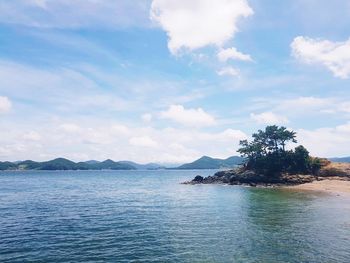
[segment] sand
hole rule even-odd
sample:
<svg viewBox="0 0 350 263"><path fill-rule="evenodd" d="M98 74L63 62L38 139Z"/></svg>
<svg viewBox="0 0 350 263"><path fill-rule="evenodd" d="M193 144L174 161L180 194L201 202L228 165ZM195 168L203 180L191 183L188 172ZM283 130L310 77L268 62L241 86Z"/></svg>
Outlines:
<svg viewBox="0 0 350 263"><path fill-rule="evenodd" d="M327 192L333 194L340 194L350 196L350 181L338 180L332 180L326 179L328 180L317 181L311 182L313 183L309 183L293 186L286 187L290 189L301 190L305 190L316 191Z"/></svg>

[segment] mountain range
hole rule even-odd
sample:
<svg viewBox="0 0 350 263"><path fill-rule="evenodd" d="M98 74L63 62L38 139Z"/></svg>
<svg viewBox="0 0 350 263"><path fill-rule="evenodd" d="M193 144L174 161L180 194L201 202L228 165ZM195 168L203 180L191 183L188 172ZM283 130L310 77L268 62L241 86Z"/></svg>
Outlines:
<svg viewBox="0 0 350 263"><path fill-rule="evenodd" d="M350 157L337 157L333 158L329 158L327 159L333 162L339 162L346 163L350 163Z"/></svg>
<svg viewBox="0 0 350 263"><path fill-rule="evenodd" d="M44 162L37 162L29 160L16 162L0 162L0 170L121 170L156 169L160 169L164 167L153 163L141 165L136 163L125 161L116 162L112 160L108 159L101 162L93 160L84 162L74 162L70 160L63 158L59 158Z"/></svg>
<svg viewBox="0 0 350 263"><path fill-rule="evenodd" d="M157 164L157 163L141 164L129 161L120 161L116 162L109 159L101 162L93 160L82 162L76 162L63 158L59 158L44 162L37 162L30 160L14 162L0 162L0 170L147 170L170 169L212 169L229 168L242 163L243 158L237 156L233 156L226 159L220 159L204 156L199 159L191 163L184 164L177 167L168 168L162 165Z"/></svg>
<svg viewBox="0 0 350 263"><path fill-rule="evenodd" d="M206 156L204 156L199 159L191 163L184 164L176 168L177 169L216 169L227 168L231 168L242 163L244 159L241 157L237 156L233 156L226 159L223 159L213 158Z"/></svg>
<svg viewBox="0 0 350 263"><path fill-rule="evenodd" d="M164 166L156 163L140 164L129 161L120 161L116 162L112 160L108 159L102 162L93 160L82 162L76 162L63 158L59 158L44 162L37 162L30 160L14 162L0 162L0 170L147 170L170 169L178 169L182 170L197 169L220 169L231 168L242 163L244 159L238 156L232 156L226 159L210 158L212 157L204 156L192 162L170 168ZM350 162L350 157L344 157L340 158L329 158L330 161L335 162Z"/></svg>

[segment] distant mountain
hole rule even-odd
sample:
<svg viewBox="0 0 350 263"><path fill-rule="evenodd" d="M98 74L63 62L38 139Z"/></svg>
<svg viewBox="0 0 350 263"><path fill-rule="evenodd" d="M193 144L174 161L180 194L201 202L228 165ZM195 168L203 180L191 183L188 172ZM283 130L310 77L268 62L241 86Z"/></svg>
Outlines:
<svg viewBox="0 0 350 263"><path fill-rule="evenodd" d="M90 164L94 164L101 163L99 161L95 160L90 160L88 161L83 162L85 163Z"/></svg>
<svg viewBox="0 0 350 263"><path fill-rule="evenodd" d="M50 161L40 163L38 169L41 170L76 170L77 168L77 164L67 159L62 158L58 158ZM20 162L19 166L21 164Z"/></svg>
<svg viewBox="0 0 350 263"><path fill-rule="evenodd" d="M160 165L155 163L141 164L136 163L131 161L120 161L120 163L127 164L133 166L135 169L140 170L152 170L165 169L166 167Z"/></svg>
<svg viewBox="0 0 350 263"><path fill-rule="evenodd" d="M115 162L111 160L106 160L102 162L94 161L80 162L76 163L70 160L63 158L59 158L44 162L37 162L30 160L22 161L17 163L7 162L0 162L0 170L135 170L136 168L131 165L119 162Z"/></svg>
<svg viewBox="0 0 350 263"><path fill-rule="evenodd" d="M199 159L191 163L184 164L176 168L177 169L214 169L227 168L231 168L242 163L244 159L241 157L237 156L233 156L226 159L221 159L213 158L206 156L204 156Z"/></svg>
<svg viewBox="0 0 350 263"><path fill-rule="evenodd" d="M147 170L170 169L181 169L185 170L196 169L212 169L231 168L244 162L244 158L237 156L232 156L226 159L210 158L212 157L204 156L199 159L189 163L176 167L175 165L171 166L167 165L167 167L160 165L156 163L140 164L130 161L120 161L116 162L110 159L100 162L95 160L91 160L83 162L76 162L63 158L56 158L56 159L44 162L36 162L31 160L11 162L5 161L0 163L0 170ZM343 157L339 158L327 158L333 162L341 162L350 163L350 157Z"/></svg>
<svg viewBox="0 0 350 263"><path fill-rule="evenodd" d="M96 169L94 170L136 170L136 168L128 164L127 164L120 162L116 162L112 160L109 159L102 162L97 163L89 165L94 168Z"/></svg>
<svg viewBox="0 0 350 263"><path fill-rule="evenodd" d="M17 164L10 162L4 161L6 162L0 162L0 170L12 170L17 169Z"/></svg>
<svg viewBox="0 0 350 263"><path fill-rule="evenodd" d="M83 162L74 162L70 160L63 158L59 158L44 162L37 162L30 160L14 162L0 162L0 170L150 170L165 169L165 167L155 163L143 164L139 164L134 162L128 161L120 161L116 162L112 160L108 159L101 162L94 160L87 161Z"/></svg>
<svg viewBox="0 0 350 263"><path fill-rule="evenodd" d="M350 157L339 157L335 158L329 158L327 159L333 162L337 162L350 163Z"/></svg>
<svg viewBox="0 0 350 263"><path fill-rule="evenodd" d="M27 160L22 162L17 163L18 169L27 170L39 169L41 165L41 163L39 162L35 162L31 160Z"/></svg>

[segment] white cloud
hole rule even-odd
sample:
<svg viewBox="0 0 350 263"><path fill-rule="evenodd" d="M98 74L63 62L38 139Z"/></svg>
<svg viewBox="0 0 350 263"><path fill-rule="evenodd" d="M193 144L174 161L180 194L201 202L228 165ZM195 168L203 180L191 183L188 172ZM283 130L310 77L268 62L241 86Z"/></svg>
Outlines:
<svg viewBox="0 0 350 263"><path fill-rule="evenodd" d="M150 0L120 0L116 1L112 0L47 0L13 0L9 1L1 1L0 16L0 23L18 24L28 26L50 28L76 28L99 27L109 28L148 25L148 11L150 7Z"/></svg>
<svg viewBox="0 0 350 263"><path fill-rule="evenodd" d="M146 113L141 116L142 121L147 123L151 122L153 117L152 114L148 113Z"/></svg>
<svg viewBox="0 0 350 263"><path fill-rule="evenodd" d="M161 112L160 117L165 119L169 119L187 126L199 127L204 126L210 126L215 125L216 122L214 117L207 113L201 108L193 109L186 109L181 105L172 105L167 109L169 110Z"/></svg>
<svg viewBox="0 0 350 263"><path fill-rule="evenodd" d="M119 124L113 124L111 128L113 133L115 133L119 135L127 135L129 132L129 128L127 126Z"/></svg>
<svg viewBox="0 0 350 263"><path fill-rule="evenodd" d="M129 126L119 123L110 123L96 117L78 121L74 123L81 128L76 133L62 132L62 129L56 129L63 124L72 123L63 119L45 120L33 120L29 123L17 122L7 123L0 131L0 160L22 160L26 159L43 160L52 159L61 156L77 161L93 159L102 160L110 158L114 160L130 160L143 163L152 162L180 163L192 161L204 155L216 157L226 157L238 154L234 151L238 148L238 141L247 137L241 130L229 129L207 132L190 127L166 128L158 128L143 126ZM33 134L32 126L37 128Z"/></svg>
<svg viewBox="0 0 350 263"><path fill-rule="evenodd" d="M350 113L350 102L348 98L344 97L326 97L304 96L300 96L302 97L286 98L288 99L278 98L271 99L271 97L261 98L257 98L253 99L249 106L245 109L251 111L272 112L276 112L280 115L282 115L292 119L297 118L310 118L312 115L314 119L318 114L322 120L325 116L325 114L338 114L337 117L344 117L349 116L348 113Z"/></svg>
<svg viewBox="0 0 350 263"><path fill-rule="evenodd" d="M25 140L34 141L39 141L41 140L41 136L38 132L34 131L29 131L31 132L28 132L23 135L23 139Z"/></svg>
<svg viewBox="0 0 350 263"><path fill-rule="evenodd" d="M329 127L310 130L301 129L297 131L298 135L298 142L303 145L309 150L311 154L315 156L326 157L349 156L350 140L350 123L346 123L335 127Z"/></svg>
<svg viewBox="0 0 350 263"><path fill-rule="evenodd" d="M346 101L344 102L340 102L337 106L338 111L348 113L350 113L350 101Z"/></svg>
<svg viewBox="0 0 350 263"><path fill-rule="evenodd" d="M306 114L325 113L330 113L338 110L339 105L337 104L340 102L333 98L325 98L315 97L309 96L311 97L299 97L291 99L281 100L275 110L279 112L283 112L283 114L291 115L295 115L297 116L303 113L302 116L305 116Z"/></svg>
<svg viewBox="0 0 350 263"><path fill-rule="evenodd" d="M300 115L304 117L308 115L322 115L323 118L325 114L338 114L338 117L345 116L349 116L350 110L350 103L347 98L337 97L314 97L300 97L292 99L282 100L279 103L274 109L274 111L281 112L285 115L290 116L300 116Z"/></svg>
<svg viewBox="0 0 350 263"><path fill-rule="evenodd" d="M157 23L167 32L169 40L168 47L172 54L177 54L181 50L193 50L210 45L223 46L229 40L233 38L238 29L237 23L240 18L252 15L253 11L246 0L194 0L190 1L186 0L153 0L150 13L151 19Z"/></svg>
<svg viewBox="0 0 350 263"><path fill-rule="evenodd" d="M272 112L262 112L264 113L257 114L251 113L250 115L251 119L259 123L260 124L281 124L288 123L288 119L286 117L279 115L276 114Z"/></svg>
<svg viewBox="0 0 350 263"><path fill-rule="evenodd" d="M134 146L149 147L153 148L158 146L158 143L151 138L147 136L142 136L140 137L134 137L130 138L129 143Z"/></svg>
<svg viewBox="0 0 350 263"><path fill-rule="evenodd" d="M252 61L252 59L250 55L244 54L238 51L236 48L232 47L233 48L221 49L217 54L217 56L220 61L225 62L228 60L232 59L235 60L248 61Z"/></svg>
<svg viewBox="0 0 350 263"><path fill-rule="evenodd" d="M47 0L32 0L34 7L35 5L43 9L46 9L47 7Z"/></svg>
<svg viewBox="0 0 350 263"><path fill-rule="evenodd" d="M0 60L0 77L1 81L0 94L6 94L9 98L16 97L18 106L18 114L25 106L27 110L36 110L30 115L43 114L67 114L71 115L78 114L104 115L109 114L114 116L126 111L133 112L149 112L170 105L187 103L207 96L206 91L207 83L174 81L157 76L146 76L134 79L126 78L123 73L111 68L96 67L91 64L71 64L70 68L62 67L45 69L4 60ZM190 84L201 86L197 89L187 89ZM45 107L45 112L41 111Z"/></svg>
<svg viewBox="0 0 350 263"><path fill-rule="evenodd" d="M324 66L328 68L335 76L343 79L347 79L350 75L350 39L346 41L342 42L334 42L327 40L314 39L301 36L297 36L293 41L291 45L292 51L293 56L302 61L306 63L313 64L319 64Z"/></svg>
<svg viewBox="0 0 350 263"><path fill-rule="evenodd" d="M12 103L11 102L8 98L9 97L1 96L0 97L0 114L6 113L10 111L12 107Z"/></svg>
<svg viewBox="0 0 350 263"><path fill-rule="evenodd" d="M228 129L227 129L222 132L216 133L201 133L198 138L199 139L206 140L210 140L224 142L236 142L240 140L246 139L248 138L246 134L240 130Z"/></svg>
<svg viewBox="0 0 350 263"><path fill-rule="evenodd" d="M60 128L65 132L71 133L75 133L80 131L80 127L77 125L73 123L65 123L61 125L60 124Z"/></svg>
<svg viewBox="0 0 350 263"><path fill-rule="evenodd" d="M225 138L227 140L242 140L247 138L247 135L243 132L241 130L227 129L220 133L219 134L219 138Z"/></svg>
<svg viewBox="0 0 350 263"><path fill-rule="evenodd" d="M93 79L95 76L93 72L86 74L77 69L63 68L46 70L6 61L0 60L0 78L2 82L0 89L5 91L9 94L25 101L31 102L31 105L40 104L40 108L44 107L48 110L54 108L62 110L68 109L71 113L77 108L89 110L98 108L119 109L126 106L122 104L125 102L114 94L102 92L99 85ZM76 94L81 94L78 99L71 99L76 97Z"/></svg>
<svg viewBox="0 0 350 263"><path fill-rule="evenodd" d="M239 76L239 71L236 69L230 66L228 66L223 68L216 72L220 76Z"/></svg>
<svg viewBox="0 0 350 263"><path fill-rule="evenodd" d="M326 98L312 97L299 97L297 98L283 101L281 104L283 105L287 105L287 109L289 106L291 110L293 108L302 108L303 110L306 108L319 108L327 105L331 102L330 99Z"/></svg>

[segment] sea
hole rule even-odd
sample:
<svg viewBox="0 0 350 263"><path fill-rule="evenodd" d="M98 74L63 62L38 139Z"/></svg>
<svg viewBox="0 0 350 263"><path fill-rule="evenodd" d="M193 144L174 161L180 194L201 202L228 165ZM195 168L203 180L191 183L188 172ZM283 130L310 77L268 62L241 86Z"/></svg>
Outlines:
<svg viewBox="0 0 350 263"><path fill-rule="evenodd" d="M204 176L214 174L214 170L159 170L155 171L13 171L0 173L0 262L181 262L303 262L350 263L350 198L342 195L279 189L256 188L237 186L213 185L185 185L180 183L199 175Z"/></svg>

